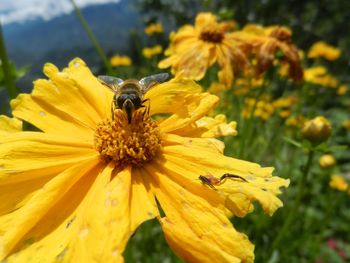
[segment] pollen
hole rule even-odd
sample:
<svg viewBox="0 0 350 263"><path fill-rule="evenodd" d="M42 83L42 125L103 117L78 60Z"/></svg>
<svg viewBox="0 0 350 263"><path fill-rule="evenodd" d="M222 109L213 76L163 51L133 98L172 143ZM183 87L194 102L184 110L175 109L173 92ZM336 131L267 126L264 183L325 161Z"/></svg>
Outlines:
<svg viewBox="0 0 350 263"><path fill-rule="evenodd" d="M116 109L114 112L114 118L104 120L96 127L94 142L95 148L100 154L102 159L108 162L113 161L117 164L118 167L123 167L129 165L141 166L143 164L153 159L161 148L161 133L156 121L153 120L146 115L143 108L134 112L131 123L128 123L126 115L122 110Z"/></svg>

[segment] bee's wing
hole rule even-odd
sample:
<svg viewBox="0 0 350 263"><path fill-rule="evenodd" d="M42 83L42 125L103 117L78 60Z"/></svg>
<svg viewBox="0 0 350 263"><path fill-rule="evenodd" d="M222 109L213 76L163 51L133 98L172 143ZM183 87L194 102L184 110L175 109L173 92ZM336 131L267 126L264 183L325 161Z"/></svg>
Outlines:
<svg viewBox="0 0 350 263"><path fill-rule="evenodd" d="M115 92L118 92L119 90L120 85L125 81L119 78L114 77L105 75L100 75L99 77L98 75L98 80L104 85L110 89Z"/></svg>
<svg viewBox="0 0 350 263"><path fill-rule="evenodd" d="M169 74L167 73L161 73L152 75L142 78L139 82L143 87L142 91L143 95L145 93L151 88L155 85L161 83L165 82L169 77Z"/></svg>

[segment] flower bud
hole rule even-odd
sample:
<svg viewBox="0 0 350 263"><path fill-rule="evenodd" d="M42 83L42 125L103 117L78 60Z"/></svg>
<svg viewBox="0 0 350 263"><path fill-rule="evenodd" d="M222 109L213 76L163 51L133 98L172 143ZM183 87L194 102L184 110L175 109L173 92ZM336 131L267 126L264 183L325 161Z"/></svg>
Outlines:
<svg viewBox="0 0 350 263"><path fill-rule="evenodd" d="M304 138L312 142L313 143L320 143L325 141L330 137L332 129L330 122L324 117L322 116L318 116L313 119L310 120L305 123L302 129L302 134Z"/></svg>
<svg viewBox="0 0 350 263"><path fill-rule="evenodd" d="M329 154L325 154L321 156L319 160L319 163L322 168L329 168L333 167L336 163L336 161L333 155Z"/></svg>

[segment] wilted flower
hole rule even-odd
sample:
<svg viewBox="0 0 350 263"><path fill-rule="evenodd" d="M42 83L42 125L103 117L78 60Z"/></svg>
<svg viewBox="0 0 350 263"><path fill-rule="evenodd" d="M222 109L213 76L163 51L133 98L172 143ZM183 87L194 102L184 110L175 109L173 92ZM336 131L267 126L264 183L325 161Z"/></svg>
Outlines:
<svg viewBox="0 0 350 263"><path fill-rule="evenodd" d="M236 32L237 38L242 40L248 45L250 45L252 50L255 54L257 62L256 69L257 74L259 75L267 71L273 64L277 51L283 52L280 62L289 66L288 73L289 77L296 81L302 80L303 76L303 71L298 50L292 42L292 31L286 27L280 26L273 26L265 28L255 25L250 24L243 28L242 32Z"/></svg>
<svg viewBox="0 0 350 263"><path fill-rule="evenodd" d="M238 216L243 216L252 211L255 199L261 203L265 212L271 214L283 204L276 196L280 193L279 187L288 185L288 181L271 175L273 168L263 168L256 164L224 156L222 152L225 145L213 137L235 134L235 122L227 124L224 115L211 118L204 116L219 102L216 96L201 92L201 88L192 81L177 79L157 85L146 93L145 98L150 100L149 112L143 108L136 110L129 124L124 111L117 109L111 114L112 92L104 87L91 73L82 60L75 59L61 72L52 64L45 65L44 72L49 78L36 80L32 94L22 94L12 101L13 115L37 127L40 131L9 132L0 138L0 236L0 259L9 262L123 262L122 254L129 239L141 223L156 217L160 222L168 242L177 255L189 262L254 262L253 246L244 234L237 232L226 215L227 210ZM237 174L245 180L227 180L217 191L201 183L198 176L209 174L218 177L225 173ZM170 115L159 123L148 115L165 114ZM158 205L162 210L164 215L159 214Z"/></svg>
<svg viewBox="0 0 350 263"><path fill-rule="evenodd" d="M333 61L339 58L341 53L341 51L337 48L330 45L325 42L321 41L314 43L311 47L308 53L308 58L317 58L322 57L330 61Z"/></svg>
<svg viewBox="0 0 350 263"><path fill-rule="evenodd" d="M322 116L318 116L313 119L310 120L305 123L302 129L302 134L304 138L314 143L320 143L325 141L330 137L332 129L330 122L324 117Z"/></svg>
<svg viewBox="0 0 350 263"><path fill-rule="evenodd" d="M231 87L235 73L249 68L249 63L243 49L245 44L235 38L229 31L231 28L231 24L223 22L219 23L214 15L210 13L201 13L197 15L194 26L186 25L180 28L176 33L172 33L170 37L171 44L165 53L168 57L159 63L159 68L166 68L171 67L172 73L184 77L196 80L200 80L204 77L206 72L214 63L218 63L220 70L218 73L219 81L228 87Z"/></svg>
<svg viewBox="0 0 350 263"><path fill-rule="evenodd" d="M160 45L156 45L152 47L147 47L143 48L142 52L143 56L147 58L151 58L156 55L160 54L162 51L162 47Z"/></svg>
<svg viewBox="0 0 350 263"><path fill-rule="evenodd" d="M321 156L319 160L319 163L322 168L328 168L332 167L336 164L336 160L333 155L329 154L325 154Z"/></svg>
<svg viewBox="0 0 350 263"><path fill-rule="evenodd" d="M144 30L146 34L150 36L156 34L162 33L164 31L163 27L161 23L152 23L148 25Z"/></svg>
<svg viewBox="0 0 350 263"><path fill-rule="evenodd" d="M120 66L130 66L132 63L132 61L130 57L126 56L114 55L110 60L110 64L115 67Z"/></svg>

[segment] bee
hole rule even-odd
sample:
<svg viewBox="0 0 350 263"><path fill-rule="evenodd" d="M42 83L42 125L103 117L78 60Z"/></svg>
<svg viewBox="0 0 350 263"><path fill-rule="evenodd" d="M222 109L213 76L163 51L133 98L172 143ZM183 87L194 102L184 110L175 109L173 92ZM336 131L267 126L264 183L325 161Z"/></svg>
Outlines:
<svg viewBox="0 0 350 263"><path fill-rule="evenodd" d="M220 179L217 178L212 175L208 175L206 176L200 175L198 179L202 182L202 184L206 185L215 190L216 190L215 186L222 184L227 178L238 179L239 179L245 182L249 182L247 180L242 177L241 176L228 173L224 173L220 178Z"/></svg>
<svg viewBox="0 0 350 263"><path fill-rule="evenodd" d="M99 81L108 88L113 91L114 95L111 110L113 119L114 113L114 108L121 109L126 113L129 125L131 123L133 112L138 109L144 107L144 103L150 99L143 99L144 94L153 87L157 84L165 82L168 79L169 75L168 73L160 73L148 76L147 76L139 80L131 79L124 80L120 78L109 76L98 76Z"/></svg>

